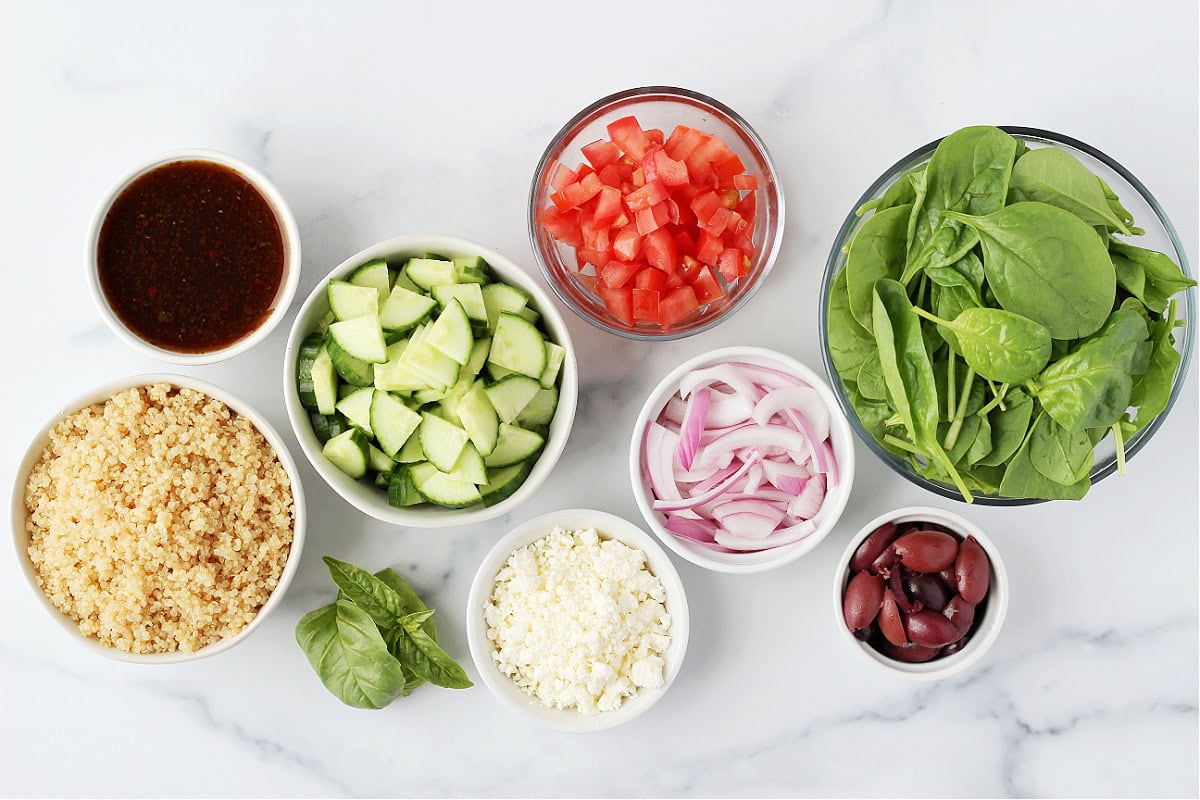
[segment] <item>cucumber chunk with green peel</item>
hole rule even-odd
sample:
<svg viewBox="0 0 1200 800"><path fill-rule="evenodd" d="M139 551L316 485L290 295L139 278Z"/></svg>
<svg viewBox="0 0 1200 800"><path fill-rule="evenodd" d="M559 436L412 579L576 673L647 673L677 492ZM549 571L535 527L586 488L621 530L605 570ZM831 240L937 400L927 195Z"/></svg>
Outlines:
<svg viewBox="0 0 1200 800"><path fill-rule="evenodd" d="M405 331L414 327L423 321L436 306L435 300L425 295L397 285L389 293L379 313L381 327L388 332Z"/></svg>
<svg viewBox="0 0 1200 800"><path fill-rule="evenodd" d="M460 302L453 297L431 326L426 341L429 346L461 365L465 365L470 357L474 340L468 315Z"/></svg>
<svg viewBox="0 0 1200 800"><path fill-rule="evenodd" d="M461 453L452 470L447 473L449 477L477 485L487 484L487 472L483 458L472 444L468 442Z"/></svg>
<svg viewBox="0 0 1200 800"><path fill-rule="evenodd" d="M544 336L534 325L518 315L507 312L501 312L498 319L488 360L493 364L539 380L546 367L547 359Z"/></svg>
<svg viewBox="0 0 1200 800"><path fill-rule="evenodd" d="M545 342L546 352L546 367L539 379L541 384L546 389L554 386L565 359L566 349L555 343L548 340Z"/></svg>
<svg viewBox="0 0 1200 800"><path fill-rule="evenodd" d="M411 409L401 400L385 391L376 391L369 410L371 427L382 451L390 458L395 458L399 452L410 439L421 423L421 415Z"/></svg>
<svg viewBox="0 0 1200 800"><path fill-rule="evenodd" d="M423 462L409 466L408 471L419 494L432 503L451 508L458 508L471 505L481 500L481 495L477 486L471 483L454 479L439 470L430 462Z"/></svg>
<svg viewBox="0 0 1200 800"><path fill-rule="evenodd" d="M501 421L507 423L512 423L542 388L538 380L524 375L512 374L486 387L484 391Z"/></svg>
<svg viewBox="0 0 1200 800"><path fill-rule="evenodd" d="M430 463L445 474L451 472L470 437L465 430L447 421L441 417L428 412L422 412L422 420L417 432L422 449Z"/></svg>
<svg viewBox="0 0 1200 800"><path fill-rule="evenodd" d="M414 282L407 276L407 264L399 270L392 288L399 287L421 295L425 290Z"/></svg>
<svg viewBox="0 0 1200 800"><path fill-rule="evenodd" d="M488 328L488 319L481 289L479 284L471 283L435 286L431 293L434 299L443 308L448 307L451 301L456 300L461 304L473 326L482 326L484 330Z"/></svg>
<svg viewBox="0 0 1200 800"><path fill-rule="evenodd" d="M387 360L385 343L378 316L373 315L335 322L329 327L329 335L340 348L353 357L369 363L383 363Z"/></svg>
<svg viewBox="0 0 1200 800"><path fill-rule="evenodd" d="M540 450L544 443L544 438L539 434L509 424L501 423L496 447L485 459L485 465L492 468L498 468L512 465L530 458Z"/></svg>
<svg viewBox="0 0 1200 800"><path fill-rule="evenodd" d="M527 321L536 325L540 318L540 313L531 307L526 306L526 307L519 309L516 313Z"/></svg>
<svg viewBox="0 0 1200 800"><path fill-rule="evenodd" d="M331 359L338 375L349 384L356 386L371 386L374 380L374 365L348 354L332 337L326 344Z"/></svg>
<svg viewBox="0 0 1200 800"><path fill-rule="evenodd" d="M489 266L483 258L478 256L465 256L452 258L455 269L456 277L459 283L466 283L485 284L490 283Z"/></svg>
<svg viewBox="0 0 1200 800"><path fill-rule="evenodd" d="M487 484L480 487L484 506L493 506L513 495L523 483L528 476L531 469L531 462L523 461L516 464L496 469L489 469L487 474L488 480Z"/></svg>
<svg viewBox="0 0 1200 800"><path fill-rule="evenodd" d="M375 288L378 294L377 303L377 309L381 307L391 291L391 278L386 260L379 259L367 263L354 270L348 278L348 282L354 285Z"/></svg>
<svg viewBox="0 0 1200 800"><path fill-rule="evenodd" d="M303 341L299 349L297 364L297 388L301 404L307 409L314 412L317 408L317 400L312 375L313 365L322 348L323 338L320 334L314 333L307 336Z"/></svg>
<svg viewBox="0 0 1200 800"><path fill-rule="evenodd" d="M405 273L409 279L423 290L429 292L434 286L456 283L456 277L453 263L448 260L425 258L414 258L409 260L405 268Z"/></svg>
<svg viewBox="0 0 1200 800"><path fill-rule="evenodd" d="M419 436L413 434L408 440L401 449L395 456L395 461L401 464L410 464L427 460L420 443Z"/></svg>
<svg viewBox="0 0 1200 800"><path fill-rule="evenodd" d="M426 378L399 361L391 361L375 366L374 383L376 389L391 392L412 392L424 390L429 388L429 382Z"/></svg>
<svg viewBox="0 0 1200 800"><path fill-rule="evenodd" d="M373 435L371 420L371 407L375 389L368 387L355 390L339 401L336 405L336 409L341 413L352 423L369 435Z"/></svg>
<svg viewBox="0 0 1200 800"><path fill-rule="evenodd" d="M329 439L322 448L323 455L342 471L356 479L363 477L367 473L368 461L368 440L366 434L357 427L353 427Z"/></svg>
<svg viewBox="0 0 1200 800"><path fill-rule="evenodd" d="M354 319L361 317L379 315L379 304L378 293L371 286L362 286L343 281L331 280L327 288L327 294L331 310L337 320L341 321Z"/></svg>
<svg viewBox="0 0 1200 800"><path fill-rule="evenodd" d="M388 486L388 497L389 505L396 507L407 507L424 503L425 499L417 490L412 478L411 470L407 468L399 468L392 472Z"/></svg>
<svg viewBox="0 0 1200 800"><path fill-rule="evenodd" d="M382 451L372 444L368 443L368 468L376 473L385 475L391 473L396 467L396 463Z"/></svg>
<svg viewBox="0 0 1200 800"><path fill-rule="evenodd" d="M326 346L322 345L311 366L310 374L312 381L313 395L318 412L325 415L330 415L334 413L337 400L337 374Z"/></svg>
<svg viewBox="0 0 1200 800"><path fill-rule="evenodd" d="M553 418L558 403L559 391L557 387L541 388L516 418L515 422L518 426L527 430L549 425Z"/></svg>
<svg viewBox="0 0 1200 800"><path fill-rule="evenodd" d="M500 313L505 312L516 313L527 305L531 298L527 293L515 287L502 283L493 283L485 286L481 289L487 315L489 329L494 331L498 321Z"/></svg>
<svg viewBox="0 0 1200 800"><path fill-rule="evenodd" d="M330 437L329 421L327 416L314 411L310 415L310 420L313 431L319 442L323 445Z"/></svg>
<svg viewBox="0 0 1200 800"><path fill-rule="evenodd" d="M498 381L508 376L512 375L521 374L514 371L497 365L489 361L486 365L486 370L489 377L494 381Z"/></svg>
<svg viewBox="0 0 1200 800"><path fill-rule="evenodd" d="M336 412L326 416L329 438L335 437L345 432L356 428L340 413Z"/></svg>
<svg viewBox="0 0 1200 800"><path fill-rule="evenodd" d="M500 423L498 415L488 398L481 382L477 382L456 404L455 411L474 446L484 456L490 455L497 444Z"/></svg>

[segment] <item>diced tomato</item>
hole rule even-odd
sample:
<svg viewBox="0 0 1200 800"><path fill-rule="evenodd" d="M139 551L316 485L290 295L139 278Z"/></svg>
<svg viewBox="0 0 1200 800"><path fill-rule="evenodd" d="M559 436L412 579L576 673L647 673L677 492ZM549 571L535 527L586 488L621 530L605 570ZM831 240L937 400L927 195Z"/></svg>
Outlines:
<svg viewBox="0 0 1200 800"><path fill-rule="evenodd" d="M713 191L709 191L694 198L690 204L690 208L695 214L699 224L704 227L718 210L724 208L719 195ZM719 234L720 230L714 233Z"/></svg>
<svg viewBox="0 0 1200 800"><path fill-rule="evenodd" d="M597 294L598 281L596 276L587 274L576 274L575 278L579 285L583 287L588 292L592 294Z"/></svg>
<svg viewBox="0 0 1200 800"><path fill-rule="evenodd" d="M638 271L647 268L645 264L640 262L628 263L610 259L599 271L599 276L602 284L610 288L623 288Z"/></svg>
<svg viewBox="0 0 1200 800"><path fill-rule="evenodd" d="M616 257L622 260L631 261L637 258L640 252L642 244L642 238L634 223L628 223L618 231L612 242L612 249Z"/></svg>
<svg viewBox="0 0 1200 800"><path fill-rule="evenodd" d="M705 265L691 284L699 303L703 305L722 297L724 293L711 267Z"/></svg>
<svg viewBox="0 0 1200 800"><path fill-rule="evenodd" d="M636 321L659 322L660 292L656 290L632 288L632 311L633 317Z"/></svg>
<svg viewBox="0 0 1200 800"><path fill-rule="evenodd" d="M756 217L756 209L757 203L755 194L752 192L743 197L736 210L753 227Z"/></svg>
<svg viewBox="0 0 1200 800"><path fill-rule="evenodd" d="M651 144L660 147L664 146L664 132L660 129L650 129L645 132L648 140Z"/></svg>
<svg viewBox="0 0 1200 800"><path fill-rule="evenodd" d="M719 191L719 195L723 206L731 211L735 210L740 200L740 192L735 189L730 188Z"/></svg>
<svg viewBox="0 0 1200 800"><path fill-rule="evenodd" d="M579 211L562 211L554 207L547 207L540 215L540 223L552 237L572 247L578 248L583 245L583 239L579 224Z"/></svg>
<svg viewBox="0 0 1200 800"><path fill-rule="evenodd" d="M714 171L717 177L720 188L737 188L733 186L733 180L735 176L742 174L745 170L744 164L736 154L731 154L727 157L722 159L713 165Z"/></svg>
<svg viewBox="0 0 1200 800"><path fill-rule="evenodd" d="M680 269L679 271L684 281L688 283L693 283L699 275L702 270L707 268L694 258L685 255L681 260Z"/></svg>
<svg viewBox="0 0 1200 800"><path fill-rule="evenodd" d="M589 173L577 182L565 186L555 194L562 196L561 201L552 195L552 199L559 208L564 210L578 207L596 195L603 186L595 173Z"/></svg>
<svg viewBox="0 0 1200 800"><path fill-rule="evenodd" d="M649 147L650 141L634 116L627 116L614 121L607 126L607 131L614 144L622 151L636 160L640 161Z"/></svg>
<svg viewBox="0 0 1200 800"><path fill-rule="evenodd" d="M594 223L607 225L617 218L623 211L620 190L611 186L604 185L598 194L598 201L593 215Z"/></svg>
<svg viewBox="0 0 1200 800"><path fill-rule="evenodd" d="M678 125L664 144L664 148L667 154L675 160L684 161L708 136L702 132L686 126Z"/></svg>
<svg viewBox="0 0 1200 800"><path fill-rule="evenodd" d="M645 186L647 180L644 173L644 169L642 167L638 167L633 170L630 181L633 187L638 188Z"/></svg>
<svg viewBox="0 0 1200 800"><path fill-rule="evenodd" d="M738 234L727 237L733 247L743 251L743 253L753 253L754 247L752 240L746 234Z"/></svg>
<svg viewBox="0 0 1200 800"><path fill-rule="evenodd" d="M670 213L665 202L661 202L651 207L636 211L635 220L638 232L643 236L656 230L668 222Z"/></svg>
<svg viewBox="0 0 1200 800"><path fill-rule="evenodd" d="M596 171L600 171L604 168L616 162L620 157L620 149L610 141L604 140L599 140L581 148L583 155Z"/></svg>
<svg viewBox="0 0 1200 800"><path fill-rule="evenodd" d="M597 174L601 182L605 185L619 190L623 180L620 173L614 164L609 164L602 168Z"/></svg>
<svg viewBox="0 0 1200 800"><path fill-rule="evenodd" d="M758 180L757 176L748 174L733 175L732 181L733 187L740 190L748 190L753 191L759 188Z"/></svg>
<svg viewBox="0 0 1200 800"><path fill-rule="evenodd" d="M686 165L681 161L673 159L662 149L653 149L648 153L643 165L647 178L657 177L666 187L673 188L683 186L689 182Z"/></svg>
<svg viewBox="0 0 1200 800"><path fill-rule="evenodd" d="M696 251L696 243L686 230L680 230L674 233L673 238L675 242L677 253L681 256L694 256Z"/></svg>
<svg viewBox="0 0 1200 800"><path fill-rule="evenodd" d="M674 271L678 260L678 255L675 243L668 231L661 227L644 236L643 243L643 254L648 264L668 274Z"/></svg>
<svg viewBox="0 0 1200 800"><path fill-rule="evenodd" d="M615 318L627 326L633 326L634 322L632 303L632 290L628 288L612 288L602 285L598 285L597 290L606 307Z"/></svg>
<svg viewBox="0 0 1200 800"><path fill-rule="evenodd" d="M696 258L701 262L710 266L716 266L723 250L725 246L720 236L714 236L707 231L702 229L700 233L700 237L697 244L697 253Z"/></svg>
<svg viewBox="0 0 1200 800"><path fill-rule="evenodd" d="M667 276L664 286L664 292L668 292L687 284L681 272L677 272Z"/></svg>
<svg viewBox="0 0 1200 800"><path fill-rule="evenodd" d="M726 232L735 235L746 234L750 229L750 224L736 211L731 211L729 219L726 226Z"/></svg>
<svg viewBox="0 0 1200 800"><path fill-rule="evenodd" d="M643 186L625 197L625 204L632 211L639 211L661 203L669 198L669 192L662 182L656 179L648 182Z"/></svg>
<svg viewBox="0 0 1200 800"><path fill-rule="evenodd" d="M652 268L645 268L638 272L634 278L634 287L641 289L650 289L656 291L662 291L667 281L666 273L660 270Z"/></svg>
<svg viewBox="0 0 1200 800"><path fill-rule="evenodd" d="M717 265L718 271L729 281L734 281L745 274L745 268L743 264L743 251L737 248L726 248L722 252Z"/></svg>
<svg viewBox="0 0 1200 800"><path fill-rule="evenodd" d="M576 250L576 261L580 270L587 264L597 265L606 263L609 259L608 254L585 247L581 247Z"/></svg>
<svg viewBox="0 0 1200 800"><path fill-rule="evenodd" d="M551 176L551 185L555 191L559 191L566 185L577 182L579 178L578 174L564 164L560 163L555 166Z"/></svg>
<svg viewBox="0 0 1200 800"><path fill-rule="evenodd" d="M699 303L692 287L685 285L672 290L660 299L659 310L659 321L665 329L669 329L689 315L699 307Z"/></svg>
<svg viewBox="0 0 1200 800"><path fill-rule="evenodd" d="M700 227L714 235L720 235L725 229L731 218L732 212L722 205L717 208L709 218L707 222L700 222Z"/></svg>

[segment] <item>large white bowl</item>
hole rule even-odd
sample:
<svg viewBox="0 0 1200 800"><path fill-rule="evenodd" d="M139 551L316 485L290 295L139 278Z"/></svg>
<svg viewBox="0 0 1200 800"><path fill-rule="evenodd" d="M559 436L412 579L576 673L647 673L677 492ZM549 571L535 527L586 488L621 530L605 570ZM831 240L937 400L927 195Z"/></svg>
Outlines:
<svg viewBox="0 0 1200 800"><path fill-rule="evenodd" d="M155 157L126 174L105 197L94 213L87 236L87 262L86 279L91 296L103 320L117 336L143 355L166 362L183 365L200 365L222 361L246 351L268 336L287 314L298 286L301 263L301 244L297 223L281 194L265 176L243 161L218 151L192 148L172 151ZM110 306L99 283L98 256L99 237L105 219L114 202L131 183L156 168L179 161L200 161L218 164L233 170L248 182L264 197L275 214L283 241L284 264L280 282L269 314L257 328L242 338L219 350L197 353L186 353L169 350L149 343L125 325Z"/></svg>
<svg viewBox="0 0 1200 800"><path fill-rule="evenodd" d="M1007 613L1009 591L1007 573L995 544L974 524L955 513L933 507L911 506L883 513L865 525L850 541L840 560L833 587L836 624L844 641L880 672L913 680L934 680L947 677L965 670L977 662L995 642ZM889 521L898 523L924 521L942 525L964 537L973 536L987 553L992 568L985 608L976 622L971 640L959 651L949 656L920 663L909 663L893 659L854 637L846 625L843 614L843 595L849 576L849 564L860 543L881 525Z"/></svg>
<svg viewBox="0 0 1200 800"><path fill-rule="evenodd" d="M566 509L545 514L519 525L499 540L485 557L474 578L467 603L466 624L469 649L479 676L494 696L504 705L540 725L561 732L583 733L607 730L627 722L644 713L662 697L678 674L686 651L689 633L688 606L682 583L669 557L646 532L623 518L601 511L586 509ZM640 690L624 700L617 709L592 715L548 707L526 692L498 669L492 659L494 648L487 636L484 608L490 598L496 575L514 551L551 533L557 526L569 531L594 528L603 539L613 539L644 552L649 569L661 581L666 593L666 608L671 617L670 644L665 654L665 682L660 688Z"/></svg>
<svg viewBox="0 0 1200 800"><path fill-rule="evenodd" d="M56 623L88 651L120 661L143 664L168 664L192 661L226 651L244 640L278 607L300 564L306 525L306 509L303 489L297 468L283 440L270 424L250 405L217 386L190 377L173 374L143 374L118 379L89 390L64 405L35 435L18 467L11 500L12 535L18 564L35 596ZM28 556L27 512L24 499L25 487L30 473L46 447L52 428L65 418L88 406L105 401L118 392L157 383L168 383L174 386L196 390L216 399L253 424L269 443L288 475L292 487L294 515L293 536L287 560L277 585L254 619L238 633L191 652L140 654L127 652L102 644L98 639L82 635L77 623L56 608L37 584L33 566Z"/></svg>
<svg viewBox="0 0 1200 800"><path fill-rule="evenodd" d="M831 389L822 377L799 361L776 351L759 347L737 346L714 350L689 359L667 375L648 396L634 427L630 446L629 471L635 500L646 522L659 539L677 554L696 565L720 572L733 573L749 573L769 570L795 561L818 546L834 527L845 509L853 485L855 469L853 435ZM817 531L797 542L768 550L743 553L725 553L712 550L677 536L664 527L666 515L653 509L654 498L643 475L642 456L645 429L650 422L656 419L669 400L678 390L681 378L692 370L732 362L743 362L779 369L802 379L818 392L830 413L830 436L839 471L839 483L830 488L817 518Z"/></svg>
<svg viewBox="0 0 1200 800"><path fill-rule="evenodd" d="M346 259L317 284L301 307L291 329L284 357L284 396L289 419L304 454L324 480L346 501L367 515L391 524L421 528L439 528L485 521L507 513L533 494L551 473L567 441L576 410L578 390L578 369L573 345L561 315L541 288L515 263L498 253L462 238L432 235L407 235L377 243ZM497 277L531 295L552 340L564 348L566 352L560 375L559 402L543 449L526 480L510 497L488 508L480 504L462 509L447 509L428 504L404 508L389 506L387 492L366 482L355 480L332 464L322 453L322 445L312 429L308 410L300 402L297 385L297 358L303 339L315 329L319 320L328 313L327 284L330 279L346 277L353 269L373 259L394 260L420 256L432 251L449 257L478 256L488 262Z"/></svg>

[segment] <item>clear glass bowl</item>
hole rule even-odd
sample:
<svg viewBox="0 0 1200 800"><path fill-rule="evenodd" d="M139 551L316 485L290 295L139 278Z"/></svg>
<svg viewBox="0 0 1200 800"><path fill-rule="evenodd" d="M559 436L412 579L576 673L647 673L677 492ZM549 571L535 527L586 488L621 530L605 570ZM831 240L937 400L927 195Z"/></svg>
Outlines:
<svg viewBox="0 0 1200 800"><path fill-rule="evenodd" d="M669 340L683 338L710 329L732 315L749 300L772 267L780 248L784 224L784 197L774 164L762 140L746 121L730 108L707 96L681 88L654 86L627 90L600 99L577 114L553 138L537 166L530 191L528 221L532 250L551 288L565 304L594 326L636 340ZM752 239L756 251L747 277L738 280L725 296L707 305L667 331L650 322L628 326L615 318L592 289L579 279L574 248L553 239L538 223L538 212L550 204L552 174L560 163L572 168L585 160L581 148L595 141L609 138L605 127L611 122L634 114L644 129L660 128L668 135L676 125L684 125L721 137L742 160L748 172L759 177L757 218Z"/></svg>
<svg viewBox="0 0 1200 800"><path fill-rule="evenodd" d="M910 463L882 447L861 424L832 361L826 332L829 295L834 280L847 262L843 249L867 218L856 216L855 211L861 204L879 197L900 176L929 159L941 140L939 139L917 149L894 164L867 189L843 222L831 249L822 283L820 311L822 357L840 406L859 437L875 455L896 472L918 486L946 498L963 502L963 498L955 486L930 479L913 471ZM1094 147L1065 135L1036 128L1001 126L1003 130L1034 147L1054 146L1068 151L1109 184L1145 232L1141 237L1125 237L1138 246L1160 251L1171 257L1188 277L1192 276L1183 246L1172 223L1156 199L1140 180L1114 159ZM1186 322L1186 326L1175 330L1175 344L1181 355L1181 363L1174 379L1166 410L1124 443L1126 460L1135 455L1159 429L1179 397L1190 363L1195 337L1196 288L1173 296L1178 302L1177 318ZM1115 446L1110 435L1097 446L1090 477L1093 484L1116 472L1118 467ZM1045 502L1036 498L1016 498L976 493L975 502L984 505L1011 506Z"/></svg>

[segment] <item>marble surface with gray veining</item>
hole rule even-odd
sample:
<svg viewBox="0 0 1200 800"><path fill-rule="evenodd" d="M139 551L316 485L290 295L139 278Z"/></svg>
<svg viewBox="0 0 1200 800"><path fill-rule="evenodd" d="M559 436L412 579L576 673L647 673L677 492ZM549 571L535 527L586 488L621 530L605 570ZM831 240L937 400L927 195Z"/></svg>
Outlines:
<svg viewBox="0 0 1200 800"><path fill-rule="evenodd" d="M20 577L12 548L0 557L0 794L44 796L831 796L1188 796L1198 792L1197 368L1161 433L1131 461L1128 477L1105 479L1084 501L1008 509L957 507L997 540L1012 583L1008 619L992 651L971 671L934 684L912 684L875 673L840 641L830 594L836 558L856 529L885 509L916 503L948 504L898 479L860 445L856 489L838 529L808 558L764 575L722 576L677 560L692 610L691 644L680 677L660 703L632 724L590 737L548 733L508 713L481 685L461 693L426 687L379 713L346 709L323 690L292 638L298 617L331 597L321 555L402 571L438 611L446 648L469 663L462 622L470 579L489 545L513 523L556 508L588 505L638 520L625 469L629 433L645 393L677 362L714 347L739 343L779 348L820 370L816 295L833 234L864 188L901 154L968 123L1023 124L1064 132L1106 151L1140 177L1170 213L1191 259L1197 258L1197 7L1184 2L861 3L525 4L404 3L0 4L0 266L4 279L1 475L7 487L32 433L68 399L115 376L164 369L125 346L102 325L83 284L85 230L96 203L121 174L159 151L199 145L233 153L267 173L290 203L301 228L305 261L296 305L343 258L380 239L411 232L458 234L499 250L536 273L525 226L529 178L546 142L573 113L600 96L635 85L677 84L721 98L754 124L777 160L788 200L785 241L775 270L749 305L720 328L681 342L643 345L614 338L567 314L582 370L578 418L558 468L539 493L507 517L457 530L396 529L360 516L323 483L295 446L280 395L286 324L250 352L221 365L181 369L243 396L281 430L301 464L311 519L302 568L281 609L237 649L193 664L147 669L92 657L52 624Z"/></svg>

